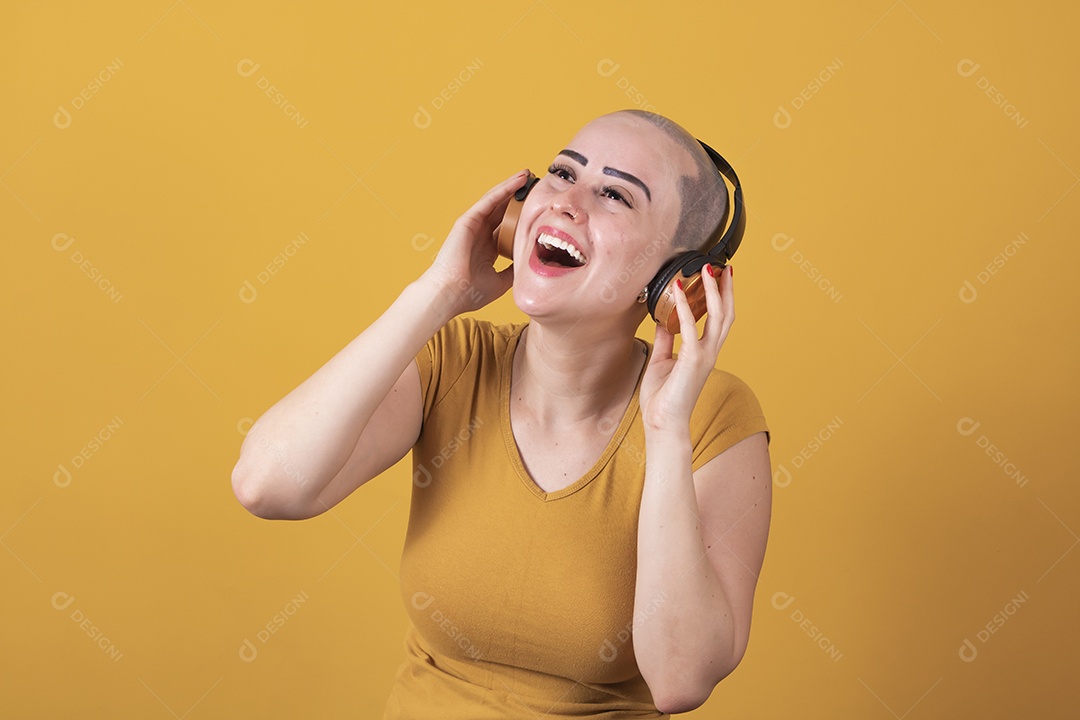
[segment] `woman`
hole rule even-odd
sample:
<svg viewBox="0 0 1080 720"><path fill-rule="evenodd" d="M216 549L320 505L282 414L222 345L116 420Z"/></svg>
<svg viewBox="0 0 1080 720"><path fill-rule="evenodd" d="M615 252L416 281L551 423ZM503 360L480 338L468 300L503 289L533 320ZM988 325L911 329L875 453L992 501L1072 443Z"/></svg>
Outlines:
<svg viewBox="0 0 1080 720"><path fill-rule="evenodd" d="M732 270L703 272L708 314L700 336L682 290L675 291L683 345L673 357L673 335L658 324L652 345L634 336L646 313L640 292L674 251L703 244L720 220L726 200L722 180L694 138L665 118L640 111L621 111L591 121L572 140L525 199L514 238L513 265L496 273L493 233L525 171L495 186L456 222L433 263L370 327L252 425L233 474L233 490L246 509L261 517L299 519L322 513L413 450L415 484L401 567L401 593L412 622L385 718L659 717L696 708L740 661L747 645L756 579L764 556L771 504L767 425L754 395L736 376L713 368L734 318ZM501 326L461 316L511 289L528 322Z"/></svg>

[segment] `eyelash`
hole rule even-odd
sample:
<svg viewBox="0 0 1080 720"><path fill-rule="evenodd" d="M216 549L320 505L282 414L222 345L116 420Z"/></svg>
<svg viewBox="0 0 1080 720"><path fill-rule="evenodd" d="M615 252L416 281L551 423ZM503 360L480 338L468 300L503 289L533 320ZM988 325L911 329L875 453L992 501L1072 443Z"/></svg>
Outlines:
<svg viewBox="0 0 1080 720"><path fill-rule="evenodd" d="M548 173L556 175L565 180L568 179L572 180L574 175L572 169L564 165L554 163L548 168ZM631 208L633 207L627 198L617 190L608 186L602 188L601 193L608 194L614 199ZM564 173L570 178L564 177L559 174Z"/></svg>

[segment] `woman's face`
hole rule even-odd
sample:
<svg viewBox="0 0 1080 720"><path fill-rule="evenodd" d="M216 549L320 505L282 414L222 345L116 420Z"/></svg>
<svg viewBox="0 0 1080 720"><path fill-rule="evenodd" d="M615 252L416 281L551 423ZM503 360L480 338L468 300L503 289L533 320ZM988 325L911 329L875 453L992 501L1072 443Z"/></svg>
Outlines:
<svg viewBox="0 0 1080 720"><path fill-rule="evenodd" d="M616 315L631 312L637 297L671 253L671 236L678 222L681 202L678 193L679 176L697 173L690 155L656 126L631 115L604 116L586 125L554 159L553 164L528 195L523 206L514 241L514 296L516 305L531 318L579 316L583 311Z"/></svg>

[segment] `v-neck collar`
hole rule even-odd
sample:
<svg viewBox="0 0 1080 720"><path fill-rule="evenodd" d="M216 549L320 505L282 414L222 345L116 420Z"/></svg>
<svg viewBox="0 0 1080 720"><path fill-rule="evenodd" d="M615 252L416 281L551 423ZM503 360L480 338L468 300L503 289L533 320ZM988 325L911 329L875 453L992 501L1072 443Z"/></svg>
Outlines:
<svg viewBox="0 0 1080 720"><path fill-rule="evenodd" d="M604 451L594 465L580 478L568 486L556 491L546 492L534 481L525 467L513 434L510 413L510 395L513 361L521 336L529 323L517 325L509 340L509 345L506 355L508 359L501 371L499 402L502 432L507 453L522 483L541 501L548 502L569 496L585 487L596 477L609 461L618 448L629 429L638 410L640 387L650 359L653 348L651 344L642 340L646 347L646 358L638 377L633 393L620 422Z"/></svg>

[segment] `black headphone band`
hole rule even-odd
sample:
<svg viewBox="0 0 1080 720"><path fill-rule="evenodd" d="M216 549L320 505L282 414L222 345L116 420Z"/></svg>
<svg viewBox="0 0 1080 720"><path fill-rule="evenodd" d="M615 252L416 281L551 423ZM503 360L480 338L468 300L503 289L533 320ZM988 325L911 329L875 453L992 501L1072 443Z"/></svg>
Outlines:
<svg viewBox="0 0 1080 720"><path fill-rule="evenodd" d="M745 227L745 214L742 187L738 177L730 163L708 145L698 140L719 173L730 181L734 187L732 203L726 208L724 216L721 220L721 227L727 218L730 210L731 221L721 237L706 253L698 250L683 251L667 261L659 270L647 287L647 305L649 313L655 318L656 307L665 290L678 273L688 278L700 271L705 264L716 264L723 268L733 255L741 243ZM727 186L725 185L725 198L727 195Z"/></svg>
<svg viewBox="0 0 1080 720"><path fill-rule="evenodd" d="M719 172L730 180L734 188L731 209L731 222L719 241L707 252L715 257L722 258L722 262L726 264L740 244L745 227L745 218L742 187L738 177L729 162L707 144L698 139L700 144L706 152Z"/></svg>

